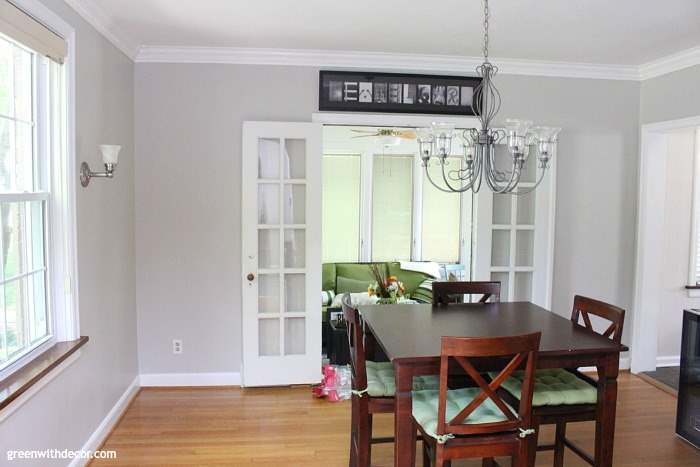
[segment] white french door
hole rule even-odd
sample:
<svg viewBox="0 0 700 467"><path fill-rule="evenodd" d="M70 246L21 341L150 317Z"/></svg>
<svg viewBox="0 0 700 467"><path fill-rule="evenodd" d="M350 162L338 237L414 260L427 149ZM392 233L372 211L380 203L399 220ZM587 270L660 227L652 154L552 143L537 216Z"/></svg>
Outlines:
<svg viewBox="0 0 700 467"><path fill-rule="evenodd" d="M313 123L269 122L243 122L242 178L242 310L243 356L242 380L243 386L263 386L316 383L321 379L321 125Z"/></svg>
<svg viewBox="0 0 700 467"><path fill-rule="evenodd" d="M533 191L522 195L494 194L484 185L475 197L476 215L474 270L474 280L491 280L501 282L501 301L529 301L551 310L556 174L556 153L542 183ZM533 186L537 175L536 158L530 155L520 186L524 191ZM496 152L497 162L502 161L506 170L509 159L505 145L500 145Z"/></svg>

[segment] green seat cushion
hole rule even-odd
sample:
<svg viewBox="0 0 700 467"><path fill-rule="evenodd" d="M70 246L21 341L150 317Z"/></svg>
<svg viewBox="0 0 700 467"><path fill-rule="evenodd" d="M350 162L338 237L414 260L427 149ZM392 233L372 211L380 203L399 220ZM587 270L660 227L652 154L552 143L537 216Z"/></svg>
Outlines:
<svg viewBox="0 0 700 467"><path fill-rule="evenodd" d="M433 278L428 278L423 281L415 291L411 294L411 298L421 303L432 303L433 296L432 287L433 282L437 280Z"/></svg>
<svg viewBox="0 0 700 467"><path fill-rule="evenodd" d="M342 276L338 276L337 278L336 295L340 295L346 293L352 293L367 292L370 285L374 283L374 281L364 280L360 280L349 278Z"/></svg>
<svg viewBox="0 0 700 467"><path fill-rule="evenodd" d="M414 390L412 397L412 411L414 419L420 424L424 432L437 439L439 390ZM446 421L449 422L482 391L478 388L462 388L464 389L447 390ZM463 424L475 424L492 423L506 421L507 417L495 404L491 399L487 399L479 406L464 420ZM517 413L510 406L509 407L515 415Z"/></svg>
<svg viewBox="0 0 700 467"><path fill-rule="evenodd" d="M367 383L367 394L372 397L393 397L395 394L395 379L393 365L391 362L380 362L366 361ZM439 378L436 374L435 375L421 376L414 377L413 388L415 390L435 389L439 388Z"/></svg>
<svg viewBox="0 0 700 467"><path fill-rule="evenodd" d="M373 283L375 280L372 274L369 265L372 263L336 263L336 275L352 279L360 280ZM379 265L383 273L386 275L387 271L385 263L375 263Z"/></svg>
<svg viewBox="0 0 700 467"><path fill-rule="evenodd" d="M533 406L537 407L542 406L593 404L597 403L597 388L565 369L536 370L533 400ZM517 371L503 382L502 387L519 400L525 372ZM498 373L489 373L491 377L495 377Z"/></svg>

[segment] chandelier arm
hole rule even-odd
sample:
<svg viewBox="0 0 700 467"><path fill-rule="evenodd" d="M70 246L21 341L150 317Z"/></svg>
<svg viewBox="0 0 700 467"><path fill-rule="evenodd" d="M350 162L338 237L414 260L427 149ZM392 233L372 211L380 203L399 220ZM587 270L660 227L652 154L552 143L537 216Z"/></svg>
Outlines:
<svg viewBox="0 0 700 467"><path fill-rule="evenodd" d="M452 191L457 192L463 192L469 190L471 187L471 183L466 184L468 185L463 185L457 188L453 187L449 181L446 173L444 164L443 163L441 173L442 171L442 177L446 186Z"/></svg>
<svg viewBox="0 0 700 467"><path fill-rule="evenodd" d="M540 167L540 174L537 180L533 186L525 189L512 192L513 195L517 196L524 195L530 193L536 189L540 184L543 180L546 173L546 167Z"/></svg>
<svg viewBox="0 0 700 467"><path fill-rule="evenodd" d="M448 193L454 192L457 190L447 189L438 185L433 179L428 169L427 165L426 164L425 169L426 177L435 188L443 192Z"/></svg>

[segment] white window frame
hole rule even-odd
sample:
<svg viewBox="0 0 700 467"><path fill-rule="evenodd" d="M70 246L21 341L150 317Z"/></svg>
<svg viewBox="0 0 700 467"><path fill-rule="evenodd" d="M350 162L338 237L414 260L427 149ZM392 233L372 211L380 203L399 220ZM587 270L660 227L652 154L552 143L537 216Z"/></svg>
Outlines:
<svg viewBox="0 0 700 467"><path fill-rule="evenodd" d="M695 131L693 173L693 184L691 226L690 247L688 277L687 285L693 287L700 286L700 259L699 255L700 251L700 127L696 127ZM700 297L700 289L694 288L687 288L688 297Z"/></svg>
<svg viewBox="0 0 700 467"><path fill-rule="evenodd" d="M49 309L51 336L20 357L0 368L0 380L4 379L24 366L57 342L76 340L79 336L79 314L77 256L77 226L75 193L77 168L75 154L75 84L76 58L75 29L38 0L12 0L13 4L65 39L67 44L67 56L62 66L62 105L64 113L62 140L52 142L61 146L60 151L55 148L49 152L54 156L50 162L50 195L46 215L50 229L46 235L45 246L49 252L46 265L48 270L47 305ZM36 145L47 144L38 140Z"/></svg>
<svg viewBox="0 0 700 467"><path fill-rule="evenodd" d="M365 151L333 149L325 150L323 156L345 155L360 157L360 197L358 261L363 262L372 262L372 231L373 191L372 187L373 179L374 161L375 157L383 155L372 151ZM412 217L412 239L410 257L410 261L431 261L422 258L422 235L423 187L425 176L421 158L419 154L413 154ZM467 241L471 241L467 230L471 228L471 211L468 203L464 201L465 194L459 194L460 198L460 237L458 257L457 263L448 264L462 264L468 269L470 262L470 255L467 249ZM407 156L411 154L395 154L399 156ZM385 156L392 157L392 153Z"/></svg>

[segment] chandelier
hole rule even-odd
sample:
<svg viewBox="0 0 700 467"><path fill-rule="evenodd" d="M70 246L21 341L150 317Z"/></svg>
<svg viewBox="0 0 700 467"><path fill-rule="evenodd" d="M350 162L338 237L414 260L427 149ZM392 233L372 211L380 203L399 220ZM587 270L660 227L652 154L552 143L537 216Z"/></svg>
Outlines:
<svg viewBox="0 0 700 467"><path fill-rule="evenodd" d="M456 168L448 167L455 135L455 125L451 123L433 123L431 127L417 129L417 137L422 163L428 179L437 189L447 192L464 192L470 190L476 193L481 187L483 178L494 193L507 194L523 194L532 191L541 183L548 168L557 144L557 136L561 128L534 126L530 120L505 119L505 128L495 128L491 125L501 106L501 95L492 81L499 69L489 61L488 51L489 39L489 11L488 0L484 0L484 37L483 50L484 62L475 69L482 80L475 90L472 106L473 113L478 116L481 128L471 128L464 130L461 134L463 153ZM538 172L534 184L530 184L525 188L519 184L532 150L536 155ZM501 170L496 167L496 145L507 140L508 151L512 159L512 167L508 170ZM441 181L434 180L429 168L433 159L441 168Z"/></svg>

